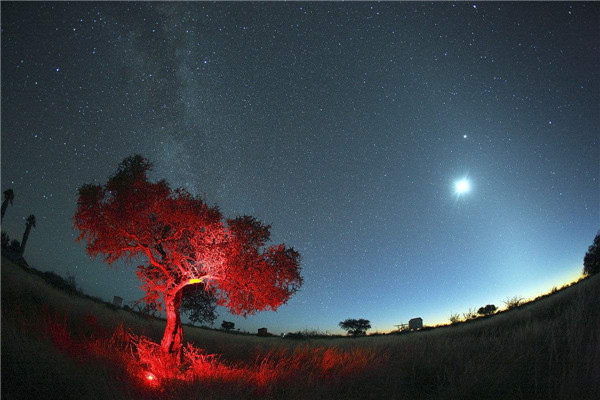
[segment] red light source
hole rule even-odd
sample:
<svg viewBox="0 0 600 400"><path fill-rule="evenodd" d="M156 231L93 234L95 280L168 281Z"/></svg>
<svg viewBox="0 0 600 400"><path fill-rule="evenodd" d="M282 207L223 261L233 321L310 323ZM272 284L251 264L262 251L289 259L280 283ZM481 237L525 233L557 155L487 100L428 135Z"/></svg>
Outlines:
<svg viewBox="0 0 600 400"><path fill-rule="evenodd" d="M151 382L155 381L156 379L155 375L149 372L147 373L146 374L146 379Z"/></svg>

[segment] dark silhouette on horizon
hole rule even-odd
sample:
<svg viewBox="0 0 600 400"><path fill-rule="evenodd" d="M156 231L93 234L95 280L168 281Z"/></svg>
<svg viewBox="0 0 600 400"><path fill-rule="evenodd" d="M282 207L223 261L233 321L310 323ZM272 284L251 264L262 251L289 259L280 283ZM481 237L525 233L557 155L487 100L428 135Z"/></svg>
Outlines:
<svg viewBox="0 0 600 400"><path fill-rule="evenodd" d="M496 306L492 304L489 304L484 307L480 307L477 312L480 315L484 316L493 314L497 311L497 307Z"/></svg>
<svg viewBox="0 0 600 400"><path fill-rule="evenodd" d="M10 205L14 204L13 203L14 197L14 193L12 189L8 189L3 192L4 194L4 199L1 208L1 218L2 220L4 216L7 208L10 202Z"/></svg>
<svg viewBox="0 0 600 400"><path fill-rule="evenodd" d="M20 254L23 255L25 250L29 235L32 227L36 228L36 220L35 216L32 214L27 217L26 222L26 228L24 233L22 239L20 247Z"/></svg>
<svg viewBox="0 0 600 400"><path fill-rule="evenodd" d="M600 230L595 237L592 245L590 245L584 257L584 263L583 271L584 275L589 276L600 272Z"/></svg>
<svg viewBox="0 0 600 400"><path fill-rule="evenodd" d="M371 328L370 321L365 319L347 319L339 323L340 328L347 331L347 334L355 337L360 336L365 336L367 330Z"/></svg>
<svg viewBox="0 0 600 400"><path fill-rule="evenodd" d="M229 331L235 328L235 322L223 321L221 325L222 329L227 330L225 331Z"/></svg>

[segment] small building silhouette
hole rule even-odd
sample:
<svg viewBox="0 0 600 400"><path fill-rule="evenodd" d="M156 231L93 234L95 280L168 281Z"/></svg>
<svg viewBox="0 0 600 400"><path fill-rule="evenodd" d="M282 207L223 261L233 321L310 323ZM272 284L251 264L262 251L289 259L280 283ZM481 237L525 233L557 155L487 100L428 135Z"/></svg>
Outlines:
<svg viewBox="0 0 600 400"><path fill-rule="evenodd" d="M122 307L123 300L124 299L118 296L114 296L113 301L113 305L120 308Z"/></svg>
<svg viewBox="0 0 600 400"><path fill-rule="evenodd" d="M268 336L268 333L267 328L259 328L258 331L257 335L260 336Z"/></svg>
<svg viewBox="0 0 600 400"><path fill-rule="evenodd" d="M418 317L409 320L409 330L413 330L422 329L423 327L423 322L422 318Z"/></svg>

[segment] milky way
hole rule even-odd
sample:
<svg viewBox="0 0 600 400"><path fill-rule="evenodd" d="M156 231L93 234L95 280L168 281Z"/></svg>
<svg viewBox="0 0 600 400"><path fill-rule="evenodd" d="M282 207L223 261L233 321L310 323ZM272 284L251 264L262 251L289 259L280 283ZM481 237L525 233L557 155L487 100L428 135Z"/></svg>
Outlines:
<svg viewBox="0 0 600 400"><path fill-rule="evenodd" d="M579 274L584 253L599 228L599 13L598 3L197 3L2 3L2 190L13 188L16 201L8 209L1 228L20 240L28 214L35 214L38 222L28 241L25 257L37 269L73 273L84 291L107 300L118 294L129 302L143 297L133 268L123 263L110 270L99 260L90 260L72 230L77 187L88 182L104 183L124 157L139 152L154 162L153 180L163 178L219 205L226 216L249 213L272 225L273 239L295 247L303 256L304 287L284 308L242 320L220 310L220 316L251 332L264 325L276 333L307 328L333 332L344 318L365 318L381 331L420 315L426 324L446 321L450 313L494 303L513 295L530 296ZM456 197L455 181L468 178L471 190Z"/></svg>

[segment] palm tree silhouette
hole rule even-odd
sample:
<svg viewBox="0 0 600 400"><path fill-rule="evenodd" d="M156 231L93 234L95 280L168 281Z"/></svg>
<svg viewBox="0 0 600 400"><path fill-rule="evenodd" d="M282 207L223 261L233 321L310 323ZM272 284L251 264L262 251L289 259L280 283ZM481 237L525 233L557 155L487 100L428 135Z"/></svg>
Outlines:
<svg viewBox="0 0 600 400"><path fill-rule="evenodd" d="M12 189L7 189L9 190L4 191L4 199L1 208L1 218L2 220L4 216L9 203L12 205L13 203L14 197L14 193Z"/></svg>
<svg viewBox="0 0 600 400"><path fill-rule="evenodd" d="M26 243L32 226L36 228L36 220L34 215L29 215L26 220L26 229L23 235L23 237L21 243L21 256L24 252Z"/></svg>

